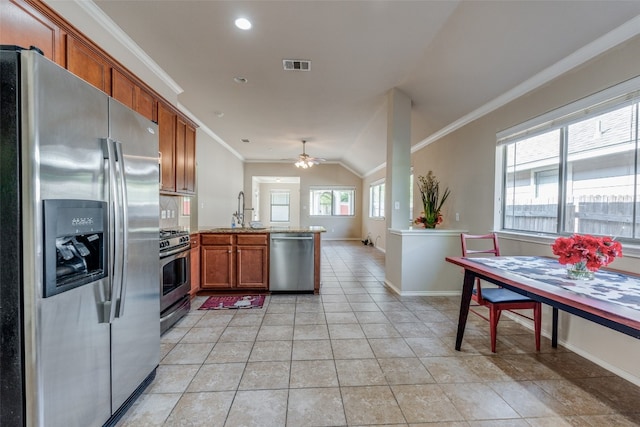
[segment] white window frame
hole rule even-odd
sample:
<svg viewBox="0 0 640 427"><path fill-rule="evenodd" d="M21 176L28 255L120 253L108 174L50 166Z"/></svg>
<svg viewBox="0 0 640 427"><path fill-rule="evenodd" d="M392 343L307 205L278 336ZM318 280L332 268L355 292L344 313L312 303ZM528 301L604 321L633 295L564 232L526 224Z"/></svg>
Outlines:
<svg viewBox="0 0 640 427"><path fill-rule="evenodd" d="M344 218L346 217L351 218L356 215L357 197L355 186L311 186L309 192L309 213L310 217L323 217ZM350 208L351 208L352 214L343 215L336 213L335 192L351 191L353 195ZM328 192L331 196L331 203L330 212L325 214L318 214L316 208L314 198L314 193L319 191Z"/></svg>
<svg viewBox="0 0 640 427"><path fill-rule="evenodd" d="M381 220L385 218L385 180L381 179L370 184L369 193L369 218ZM376 210L374 203L374 199L377 193L378 206Z"/></svg>
<svg viewBox="0 0 640 427"><path fill-rule="evenodd" d="M559 209L558 224L555 233L542 233L538 232L504 228L505 207L507 202L505 193L506 185L506 147L511 144L557 129L563 130L571 125L585 121L632 103L640 103L640 77L636 77L606 89L507 129L496 134L497 143L496 158L496 206L494 220L495 227L505 232L521 233L525 234L530 233L541 235L545 234L553 236L573 233L565 230L565 194L567 182L571 179L561 172L559 180L558 201ZM631 227L635 227L635 231L630 234L637 237L628 237L619 239L638 243L640 234L637 223L637 219L633 217ZM567 169L567 156L562 149L558 166L561 171ZM635 203L640 202L640 189L636 186L635 193ZM636 147L640 147L640 135L636 134ZM631 155L640 156L640 148L636 148L636 153ZM637 167L633 174L638 177L640 172ZM560 143L566 147L567 141Z"/></svg>
<svg viewBox="0 0 640 427"><path fill-rule="evenodd" d="M289 223L291 219L291 208L290 210L291 195L289 190L277 190L273 189L275 190L270 190L270 197L269 201L270 205L270 222L285 223ZM286 206L287 210L287 220L280 220L274 219L273 212L273 207L275 206L281 207ZM274 204L274 195L281 195L286 193L287 197L288 203L284 204Z"/></svg>

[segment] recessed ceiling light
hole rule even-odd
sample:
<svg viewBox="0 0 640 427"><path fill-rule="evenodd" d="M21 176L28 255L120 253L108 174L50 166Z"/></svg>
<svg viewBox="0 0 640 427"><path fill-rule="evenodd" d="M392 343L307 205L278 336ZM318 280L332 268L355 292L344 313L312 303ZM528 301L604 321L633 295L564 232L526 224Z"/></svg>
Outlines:
<svg viewBox="0 0 640 427"><path fill-rule="evenodd" d="M246 78L237 76L239 77L234 77L234 79L233 80L237 83L247 83L248 80Z"/></svg>
<svg viewBox="0 0 640 427"><path fill-rule="evenodd" d="M215 111L217 112L214 112L215 116L219 118L222 118L224 115L224 113L219 111Z"/></svg>
<svg viewBox="0 0 640 427"><path fill-rule="evenodd" d="M244 18L239 18L235 20L235 24L238 28L243 30L247 30L251 29L252 25L250 21L248 19Z"/></svg>

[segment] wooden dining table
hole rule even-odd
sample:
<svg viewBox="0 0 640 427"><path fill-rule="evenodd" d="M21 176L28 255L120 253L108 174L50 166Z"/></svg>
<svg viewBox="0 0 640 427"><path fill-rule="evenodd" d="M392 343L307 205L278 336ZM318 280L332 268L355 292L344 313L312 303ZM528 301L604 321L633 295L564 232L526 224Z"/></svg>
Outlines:
<svg viewBox="0 0 640 427"><path fill-rule="evenodd" d="M555 259L544 257L522 256L502 256L483 258L448 257L446 261L464 268L464 276L455 348L461 349L474 283L477 278L511 290L552 307L552 346L557 348L558 332L558 311L561 310L636 338L640 338L640 277L629 273L603 269L596 272L593 280L574 280L567 277L566 268Z"/></svg>

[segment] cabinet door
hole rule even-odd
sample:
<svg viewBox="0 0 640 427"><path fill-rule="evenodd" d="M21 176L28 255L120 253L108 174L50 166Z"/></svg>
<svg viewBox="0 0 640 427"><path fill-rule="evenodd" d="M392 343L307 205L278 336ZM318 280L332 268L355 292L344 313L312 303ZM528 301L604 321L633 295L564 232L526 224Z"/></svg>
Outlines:
<svg viewBox="0 0 640 427"><path fill-rule="evenodd" d="M185 161L184 165L185 183L185 191L189 193L195 193L196 171L196 129L189 125L188 124L186 128L185 145Z"/></svg>
<svg viewBox="0 0 640 427"><path fill-rule="evenodd" d="M67 36L67 69L71 72L109 95L111 94L111 66L104 56L89 47L81 41L72 36Z"/></svg>
<svg viewBox="0 0 640 427"><path fill-rule="evenodd" d="M176 191L190 194L195 192L195 129L179 117L177 118L176 141Z"/></svg>
<svg viewBox="0 0 640 427"><path fill-rule="evenodd" d="M3 0L0 3L0 44L7 45L15 45L27 48L31 46L35 46L42 50L45 56L60 65L64 66L64 57L63 40L60 28L40 12L24 2L12 0L11 1Z"/></svg>
<svg viewBox="0 0 640 427"><path fill-rule="evenodd" d="M125 105L131 109L135 109L135 91L136 85L124 75L113 68L112 79L112 97Z"/></svg>
<svg viewBox="0 0 640 427"><path fill-rule="evenodd" d="M157 102L153 95L148 92L139 86L135 86L135 110L142 115L152 121L157 121Z"/></svg>
<svg viewBox="0 0 640 427"><path fill-rule="evenodd" d="M176 124L176 114L169 109L162 103L158 103L158 116L159 138L159 148L161 159L161 190L166 191L175 192L175 146Z"/></svg>
<svg viewBox="0 0 640 427"><path fill-rule="evenodd" d="M201 246L201 289L232 288L234 281L234 268L235 254L233 250L233 246Z"/></svg>
<svg viewBox="0 0 640 427"><path fill-rule="evenodd" d="M187 123L179 117L177 117L176 126L176 138L175 142L176 148L175 154L176 174L176 191L181 192L185 191L186 187L185 170L184 166L186 153L185 147L186 131Z"/></svg>
<svg viewBox="0 0 640 427"><path fill-rule="evenodd" d="M192 244L190 251L191 267L190 271L191 275L190 279L191 281L191 289L190 291L191 297L194 297L200 289L200 246Z"/></svg>
<svg viewBox="0 0 640 427"><path fill-rule="evenodd" d="M267 289L268 284L267 255L267 246L239 246L237 248L237 288Z"/></svg>

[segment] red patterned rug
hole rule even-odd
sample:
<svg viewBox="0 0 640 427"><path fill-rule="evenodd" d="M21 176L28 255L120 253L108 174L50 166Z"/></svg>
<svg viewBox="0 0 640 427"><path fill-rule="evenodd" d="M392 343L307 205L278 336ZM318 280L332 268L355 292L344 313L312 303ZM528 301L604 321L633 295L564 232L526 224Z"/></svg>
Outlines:
<svg viewBox="0 0 640 427"><path fill-rule="evenodd" d="M211 296L203 303L199 310L208 310L231 309L243 309L262 308L265 299L265 295L248 295L244 296Z"/></svg>

